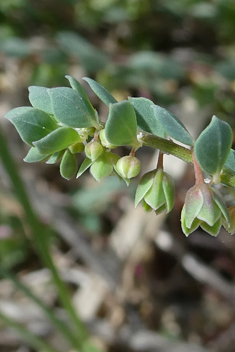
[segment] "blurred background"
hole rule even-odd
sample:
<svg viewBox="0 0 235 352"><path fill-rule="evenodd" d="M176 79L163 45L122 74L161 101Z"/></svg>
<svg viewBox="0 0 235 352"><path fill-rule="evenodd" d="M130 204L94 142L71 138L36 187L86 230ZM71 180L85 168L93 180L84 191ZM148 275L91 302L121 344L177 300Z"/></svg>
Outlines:
<svg viewBox="0 0 235 352"><path fill-rule="evenodd" d="M51 87L69 85L64 75L69 74L78 80L86 89L93 104L105 122L107 109L92 92L81 78L87 75L105 86L119 101L130 96L143 96L168 109L181 119L194 137L198 136L214 114L235 128L235 2L230 0L87 0L7 0L0 3L0 123L34 208L43 224L50 228L50 241L53 258L69 288L71 298L82 320L86 323L93 342L104 352L152 352L207 352L235 352L235 239L223 230L216 239L199 229L187 239L181 231L180 214L187 189L193 185L194 177L192 167L166 155L166 169L174 179L176 190L175 207L169 215L145 214L140 206L134 208L133 201L138 179L134 179L128 188L114 176L99 183L95 182L88 172L79 179L67 181L59 177L59 165L27 164L22 161L28 150L11 124L2 116L13 107L29 106L27 86L32 85ZM56 289L51 283L50 275L35 253L34 245L30 239L28 226L22 206L14 194L9 176L0 163L0 263L17 276L51 308L61 313ZM45 318L41 309L19 290L12 281L0 275L0 311L54 346L61 352L71 351L64 340ZM23 340L0 320L0 352L34 352ZM142 173L152 169L156 162L156 152L148 148L142 148L136 153L142 163ZM221 188L228 205L233 204L234 190ZM124 147L119 149L120 155L125 155L130 151ZM81 154L79 164L84 160Z"/></svg>

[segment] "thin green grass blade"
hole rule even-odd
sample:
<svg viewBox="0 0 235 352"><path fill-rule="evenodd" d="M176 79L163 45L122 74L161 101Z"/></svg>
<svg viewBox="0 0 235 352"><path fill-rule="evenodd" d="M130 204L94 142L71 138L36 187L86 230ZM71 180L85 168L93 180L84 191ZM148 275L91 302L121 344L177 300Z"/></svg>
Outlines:
<svg viewBox="0 0 235 352"><path fill-rule="evenodd" d="M49 319L53 325L57 328L57 330L63 334L63 335L72 346L76 344L76 340L74 336L68 328L56 315L50 308L45 305L43 301L36 296L28 287L13 274L4 268L0 266L0 275L11 280L16 287L20 290L28 297L37 304Z"/></svg>
<svg viewBox="0 0 235 352"><path fill-rule="evenodd" d="M66 286L60 277L50 254L48 239L48 234L44 227L40 222L32 207L17 167L9 150L0 126L0 158L12 183L13 189L23 208L29 225L31 229L33 242L37 250L39 256L44 265L50 269L54 283L57 288L60 301L62 305L65 308L73 326L77 342L75 348L81 348L84 342L87 340L88 336L87 330L83 322L80 320L72 303L70 295Z"/></svg>
<svg viewBox="0 0 235 352"><path fill-rule="evenodd" d="M44 340L40 338L26 328L24 327L20 324L11 319L1 312L0 313L0 321L6 326L10 327L10 328L15 330L18 334L20 336L25 340L27 341L29 345L33 347L36 351L51 352L60 352Z"/></svg>

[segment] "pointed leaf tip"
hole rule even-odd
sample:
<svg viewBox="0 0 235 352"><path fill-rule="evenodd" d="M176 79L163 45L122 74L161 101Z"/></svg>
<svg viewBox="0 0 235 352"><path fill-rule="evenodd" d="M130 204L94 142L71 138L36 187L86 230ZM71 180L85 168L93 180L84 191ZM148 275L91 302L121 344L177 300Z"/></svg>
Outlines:
<svg viewBox="0 0 235 352"><path fill-rule="evenodd" d="M228 157L232 143L232 130L229 124L221 120L214 115L209 125L204 129L196 140L194 149L196 157L202 169L206 172L214 176L218 175L221 171Z"/></svg>

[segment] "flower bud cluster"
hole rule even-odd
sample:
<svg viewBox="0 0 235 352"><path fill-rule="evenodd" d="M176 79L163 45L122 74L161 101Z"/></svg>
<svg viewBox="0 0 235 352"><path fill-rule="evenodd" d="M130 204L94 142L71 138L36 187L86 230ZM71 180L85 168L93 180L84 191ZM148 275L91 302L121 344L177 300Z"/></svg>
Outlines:
<svg viewBox="0 0 235 352"><path fill-rule="evenodd" d="M181 215L181 221L182 229L186 236L187 236L197 229L200 226L203 230L207 232L213 236L217 236L223 223L227 228L230 228L230 216L222 197L218 190L213 187L202 182L189 189L186 195L185 204L183 207Z"/></svg>
<svg viewBox="0 0 235 352"><path fill-rule="evenodd" d="M166 211L166 213L170 212L173 206L174 202L174 187L173 182L170 176L160 168L159 169L151 171L147 173L142 177L140 181L136 192L135 203L136 207L141 200L143 208L146 212L154 210L156 214L160 214L161 212Z"/></svg>
<svg viewBox="0 0 235 352"><path fill-rule="evenodd" d="M119 178L123 179L128 185L130 179L138 175L140 171L141 165L140 161L134 156L127 156L121 157L114 153L109 150L117 147L108 142L105 136L105 130L103 129L89 142L85 145L85 153L88 161L86 161L90 167L90 171L93 177L98 181L112 174L116 174ZM84 168L84 172L85 170L88 168ZM81 174L79 172L79 177Z"/></svg>

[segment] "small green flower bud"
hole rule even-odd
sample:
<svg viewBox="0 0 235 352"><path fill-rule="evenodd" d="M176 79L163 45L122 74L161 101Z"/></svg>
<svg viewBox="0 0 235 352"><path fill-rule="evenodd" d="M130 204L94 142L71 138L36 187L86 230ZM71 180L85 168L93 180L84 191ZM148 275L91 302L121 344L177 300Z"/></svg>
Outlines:
<svg viewBox="0 0 235 352"><path fill-rule="evenodd" d="M141 164L139 159L133 156L124 156L118 160L116 166L116 170L121 177L127 179L129 179L135 177L139 174L141 168Z"/></svg>
<svg viewBox="0 0 235 352"><path fill-rule="evenodd" d="M174 202L174 187L173 182L170 176L161 169L157 169L149 172L144 175L141 179L137 188L135 200L135 206L142 200L142 205L145 211L149 211L153 209L157 215L164 211L170 212L173 206Z"/></svg>
<svg viewBox="0 0 235 352"><path fill-rule="evenodd" d="M223 225L228 232L232 235L235 234L235 205L232 206L228 208L228 212L230 216L231 221L230 224L226 221L223 220Z"/></svg>
<svg viewBox="0 0 235 352"><path fill-rule="evenodd" d="M69 147L70 152L73 154L80 153L84 151L84 144L82 143L76 143Z"/></svg>
<svg viewBox="0 0 235 352"><path fill-rule="evenodd" d="M181 221L182 229L186 236L187 236L197 229L200 226L203 230L207 232L213 236L217 236L220 230L223 221L230 226L230 217L228 211L221 195L216 189L204 183L200 183L190 188L186 195L185 205L182 210L181 217Z"/></svg>
<svg viewBox="0 0 235 352"><path fill-rule="evenodd" d="M118 146L109 143L106 138L105 135L105 131L104 129L100 131L99 136L101 143L105 148L112 149L114 149Z"/></svg>
<svg viewBox="0 0 235 352"><path fill-rule="evenodd" d="M104 151L104 147L97 141L92 141L87 144L86 143L85 149L85 153L87 157L93 161L95 161Z"/></svg>

